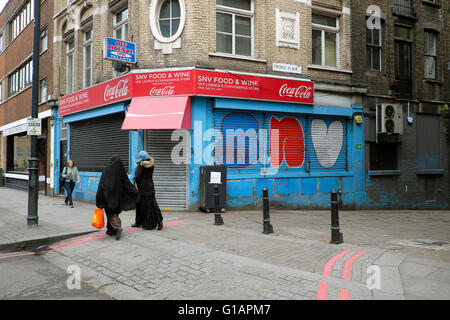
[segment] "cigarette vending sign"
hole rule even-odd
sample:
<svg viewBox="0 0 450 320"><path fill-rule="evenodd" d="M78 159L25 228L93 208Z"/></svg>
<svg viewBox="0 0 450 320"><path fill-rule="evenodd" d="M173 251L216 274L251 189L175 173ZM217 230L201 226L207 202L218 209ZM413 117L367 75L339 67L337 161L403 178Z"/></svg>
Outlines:
<svg viewBox="0 0 450 320"><path fill-rule="evenodd" d="M112 38L105 38L104 43L104 58L107 59L114 60L126 63L130 63L135 64L136 62L136 47L135 43L125 41Z"/></svg>

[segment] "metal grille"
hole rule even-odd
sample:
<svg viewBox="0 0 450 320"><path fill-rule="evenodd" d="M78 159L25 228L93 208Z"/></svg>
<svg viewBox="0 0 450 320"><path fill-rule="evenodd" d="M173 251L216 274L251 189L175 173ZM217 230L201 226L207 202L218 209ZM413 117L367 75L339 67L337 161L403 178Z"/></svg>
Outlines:
<svg viewBox="0 0 450 320"><path fill-rule="evenodd" d="M85 171L102 172L104 168L109 162L112 156L116 155L120 157L125 168L128 170L129 156L129 132L125 130L120 129L124 119L124 114L120 113L103 117L75 122L70 124L70 156L74 161L80 171Z"/></svg>
<svg viewBox="0 0 450 320"><path fill-rule="evenodd" d="M161 209L180 211L186 210L187 204L187 162L179 164L174 163L171 156L175 146L180 147L180 141L171 141L171 137L173 130L148 130L145 132L146 140L146 151L155 159L155 168L153 177L157 202ZM183 140L186 144L189 136L185 130ZM183 150L189 150L187 145Z"/></svg>
<svg viewBox="0 0 450 320"><path fill-rule="evenodd" d="M400 14L411 15L412 13L412 7L411 0L394 0L394 10L395 12Z"/></svg>

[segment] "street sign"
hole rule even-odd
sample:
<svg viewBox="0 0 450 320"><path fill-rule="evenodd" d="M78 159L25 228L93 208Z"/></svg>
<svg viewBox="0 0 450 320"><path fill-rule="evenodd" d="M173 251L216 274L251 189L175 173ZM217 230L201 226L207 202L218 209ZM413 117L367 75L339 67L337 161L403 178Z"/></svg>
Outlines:
<svg viewBox="0 0 450 320"><path fill-rule="evenodd" d="M39 118L28 118L27 121L27 135L34 135L38 136L41 135L42 130L41 129L41 119Z"/></svg>
<svg viewBox="0 0 450 320"><path fill-rule="evenodd" d="M104 59L106 59L135 64L137 55L136 52L136 47L135 43L125 41L112 38L105 38L104 43Z"/></svg>

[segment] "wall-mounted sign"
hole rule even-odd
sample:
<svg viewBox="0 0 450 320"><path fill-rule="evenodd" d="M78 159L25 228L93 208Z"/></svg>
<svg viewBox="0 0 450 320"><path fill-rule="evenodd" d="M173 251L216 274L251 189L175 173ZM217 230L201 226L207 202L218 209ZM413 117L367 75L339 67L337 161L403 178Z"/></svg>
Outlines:
<svg viewBox="0 0 450 320"><path fill-rule="evenodd" d="M41 119L39 118L28 118L27 121L27 135L37 135L37 136L41 135L42 130L41 127Z"/></svg>
<svg viewBox="0 0 450 320"><path fill-rule="evenodd" d="M112 38L105 38L104 43L104 58L107 59L118 61L126 63L130 63L135 64L137 55L135 43L125 41Z"/></svg>
<svg viewBox="0 0 450 320"><path fill-rule="evenodd" d="M298 65L288 64L280 63L276 63L274 62L272 66L272 69L275 71L291 73L302 74L302 66Z"/></svg>
<svg viewBox="0 0 450 320"><path fill-rule="evenodd" d="M131 73L77 92L66 96L59 99L59 115L66 115L117 102L135 97L168 96L204 96L261 100L310 104L314 104L314 82L306 80L240 73L195 69L181 69L177 70L150 72Z"/></svg>

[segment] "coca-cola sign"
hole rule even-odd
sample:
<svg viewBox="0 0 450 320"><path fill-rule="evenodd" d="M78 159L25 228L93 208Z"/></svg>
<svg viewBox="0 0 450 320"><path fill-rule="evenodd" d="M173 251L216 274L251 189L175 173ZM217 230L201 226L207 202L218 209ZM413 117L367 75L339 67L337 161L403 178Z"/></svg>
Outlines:
<svg viewBox="0 0 450 320"><path fill-rule="evenodd" d="M107 102L109 101L118 99L122 97L126 97L128 94L129 89L128 86L129 79L127 78L119 81L118 81L116 85L111 85L107 84L104 93L104 101Z"/></svg>
<svg viewBox="0 0 450 320"><path fill-rule="evenodd" d="M169 96L174 94L174 91L175 87L173 86L166 86L162 88L152 87L149 94L151 96Z"/></svg>
<svg viewBox="0 0 450 320"><path fill-rule="evenodd" d="M290 87L286 84L283 84L280 88L279 92L279 96L282 97L286 97L303 98L308 99L311 97L312 93L312 86L300 85L302 86L294 87Z"/></svg>

